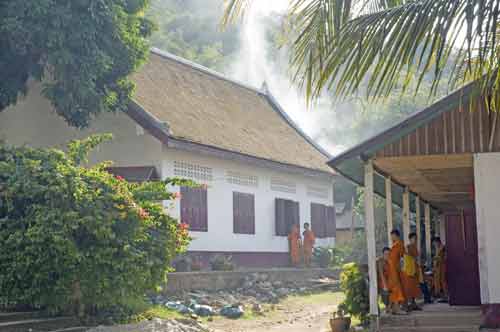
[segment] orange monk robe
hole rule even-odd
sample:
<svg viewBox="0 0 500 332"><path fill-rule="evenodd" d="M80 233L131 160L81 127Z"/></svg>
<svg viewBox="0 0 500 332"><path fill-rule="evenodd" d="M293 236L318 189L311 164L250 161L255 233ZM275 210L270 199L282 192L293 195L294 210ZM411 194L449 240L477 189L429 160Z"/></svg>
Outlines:
<svg viewBox="0 0 500 332"><path fill-rule="evenodd" d="M387 278L388 288L390 293L390 297L389 299L391 303L404 303L405 301L404 291L403 290L400 277L401 273L401 268L400 263L401 259L404 255L404 245L401 240L397 240L399 241L395 241L391 249L389 258L388 263L388 269Z"/></svg>
<svg viewBox="0 0 500 332"><path fill-rule="evenodd" d="M378 284L379 290L389 289L388 288L388 282L387 284L388 276L388 262L382 257L381 257L377 259L377 268Z"/></svg>
<svg viewBox="0 0 500 332"><path fill-rule="evenodd" d="M311 230L307 230L303 232L303 245L304 263L308 266L310 265L313 252L313 248L315 243L315 236L313 231Z"/></svg>
<svg viewBox="0 0 500 332"><path fill-rule="evenodd" d="M446 250L444 246L438 250L433 262L433 276L434 292L436 296L445 295L446 297L448 289L447 280L446 272L447 274L446 261Z"/></svg>
<svg viewBox="0 0 500 332"><path fill-rule="evenodd" d="M411 299L415 299L421 297L421 294L418 269L421 269L417 263L419 255L417 245L415 244L411 244L407 246L407 255L414 257L416 275L410 276L403 272L401 274L401 278L404 291L406 298Z"/></svg>
<svg viewBox="0 0 500 332"><path fill-rule="evenodd" d="M289 244L289 248L290 252L291 262L293 266L298 266L300 262L300 233L298 227L294 226L293 226L291 231L288 236Z"/></svg>

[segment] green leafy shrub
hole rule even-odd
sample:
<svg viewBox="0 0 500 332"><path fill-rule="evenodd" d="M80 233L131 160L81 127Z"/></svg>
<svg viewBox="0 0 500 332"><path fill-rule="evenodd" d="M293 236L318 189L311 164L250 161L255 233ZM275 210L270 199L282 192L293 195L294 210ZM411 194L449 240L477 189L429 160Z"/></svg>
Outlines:
<svg viewBox="0 0 500 332"><path fill-rule="evenodd" d="M350 254L350 249L347 247L314 247L313 258L315 263L324 268L339 268L343 266Z"/></svg>
<svg viewBox="0 0 500 332"><path fill-rule="evenodd" d="M345 299L340 307L346 312L355 317L358 317L363 325L369 324L369 290L367 281L358 264L354 263L344 264L340 278L341 288L345 295Z"/></svg>
<svg viewBox="0 0 500 332"><path fill-rule="evenodd" d="M232 256L220 255L215 255L213 259L210 262L211 269L214 271L231 271L235 269L235 268L234 264L232 260Z"/></svg>
<svg viewBox="0 0 500 332"><path fill-rule="evenodd" d="M26 147L16 148L0 144L0 302L6 303L25 304L55 312L77 310L80 315L94 313L101 308L127 302L133 298L142 297L146 291L154 290L163 285L173 256L184 251L189 241L187 228L165 213L160 201L174 199L177 195L166 191L166 184L188 184L178 179L138 184L130 183L105 171L109 163L87 168L80 166L79 162L85 162L88 151L110 136L93 136L85 140L70 143L68 153L53 149L34 149Z"/></svg>

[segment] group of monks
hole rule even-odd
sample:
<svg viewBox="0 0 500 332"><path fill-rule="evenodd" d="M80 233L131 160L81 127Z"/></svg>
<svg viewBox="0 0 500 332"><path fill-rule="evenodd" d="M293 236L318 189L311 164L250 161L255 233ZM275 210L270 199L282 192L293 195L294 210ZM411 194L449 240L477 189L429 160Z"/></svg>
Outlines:
<svg viewBox="0 0 500 332"><path fill-rule="evenodd" d="M390 233L393 244L391 248L384 248L382 257L377 260L378 281L380 292L389 312L393 314L404 314L412 310L421 310L415 300L424 295L427 302L432 301L428 289L428 282L424 279L423 269L420 263L420 255L417 244L417 234L413 233L409 234L409 244L405 247L401 239L399 230L394 230ZM446 250L439 237L433 239L436 253L433 262L433 277L431 281L434 297L445 298L447 295L446 270Z"/></svg>
<svg viewBox="0 0 500 332"><path fill-rule="evenodd" d="M315 241L315 236L314 232L310 228L310 223L304 223L304 231L301 237L299 226L296 224L292 225L291 230L288 236L289 244L290 257L292 266L299 266L301 262L301 257L303 257L304 262L305 266L310 267L311 263Z"/></svg>

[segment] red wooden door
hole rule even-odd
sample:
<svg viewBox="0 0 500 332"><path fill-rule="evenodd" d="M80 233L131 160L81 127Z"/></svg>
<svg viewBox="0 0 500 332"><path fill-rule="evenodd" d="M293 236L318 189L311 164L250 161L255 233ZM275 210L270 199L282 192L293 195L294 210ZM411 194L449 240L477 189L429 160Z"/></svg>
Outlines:
<svg viewBox="0 0 500 332"><path fill-rule="evenodd" d="M480 305L480 287L478 263L478 248L476 219L474 210L467 210L462 213L451 213L446 215L446 238L447 260L447 275L449 291L449 299L450 305Z"/></svg>

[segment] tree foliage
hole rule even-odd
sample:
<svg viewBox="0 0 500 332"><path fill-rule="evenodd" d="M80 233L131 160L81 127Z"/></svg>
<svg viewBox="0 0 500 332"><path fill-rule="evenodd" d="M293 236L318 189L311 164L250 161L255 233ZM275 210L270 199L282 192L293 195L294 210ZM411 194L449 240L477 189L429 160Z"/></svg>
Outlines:
<svg viewBox="0 0 500 332"><path fill-rule="evenodd" d="M499 0L395 0L388 1L369 0L292 0L289 11L293 50L290 62L295 69L295 79L304 85L308 98L319 97L326 87L339 96L349 96L366 83L366 96L374 98L387 97L396 88L419 90L420 84L427 75L432 75L432 88L429 93L435 93L441 82L443 72L451 67L450 87L460 86L470 80L479 80L483 89L494 97L490 104L496 106L500 88L497 28L499 23ZM241 15L254 0L228 0L223 24L227 24Z"/></svg>
<svg viewBox="0 0 500 332"><path fill-rule="evenodd" d="M366 276L361 269L359 264L355 263L349 263L344 265L340 277L340 282L341 288L345 295L345 300L339 305L339 309L343 309L352 316L359 318L362 324L365 325L369 323L369 290Z"/></svg>
<svg viewBox="0 0 500 332"><path fill-rule="evenodd" d="M136 297L142 297L146 291L155 289L164 284L172 258L185 249L189 240L186 228L180 227L176 220L167 215L160 201L172 199L177 196L166 190L166 183L186 184L179 180L138 184L128 182L105 171L106 163L87 168L79 166L78 161L85 159L89 149L106 138L95 136L83 141L75 141L69 144L69 154L53 149L37 149L0 145L0 272L0 303L26 304L58 312L76 304L87 313L97 308L119 304Z"/></svg>
<svg viewBox="0 0 500 332"><path fill-rule="evenodd" d="M2 75L0 82L0 111L16 102L20 95L27 92L30 80L43 81L43 93L53 104L57 113L61 116L72 126L85 127L93 117L102 112L124 111L127 105L133 89L133 83L126 77L132 72L146 59L149 47L146 38L152 30L152 23L143 17L143 10L148 6L148 0L44 0L32 1L2 0L0 4L0 71Z"/></svg>
<svg viewBox="0 0 500 332"><path fill-rule="evenodd" d="M152 45L159 48L212 69L223 71L239 47L238 27L222 31L218 30L218 22L221 17L222 0L152 0L151 5L145 16L156 22L158 28L152 35L150 39Z"/></svg>

